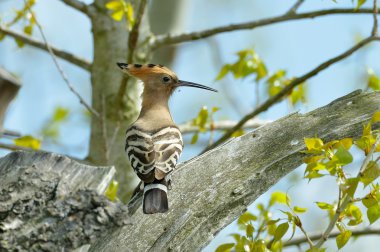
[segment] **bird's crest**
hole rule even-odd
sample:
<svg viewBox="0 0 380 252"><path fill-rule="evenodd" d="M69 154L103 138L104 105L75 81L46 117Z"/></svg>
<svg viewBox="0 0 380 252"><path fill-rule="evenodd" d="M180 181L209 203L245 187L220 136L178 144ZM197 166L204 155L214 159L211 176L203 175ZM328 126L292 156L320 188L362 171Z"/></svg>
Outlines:
<svg viewBox="0 0 380 252"><path fill-rule="evenodd" d="M117 63L118 66L126 73L135 77L140 78L145 77L150 75L161 74L165 74L169 75L175 79L178 79L175 73L168 68L162 65L150 64L135 64Z"/></svg>

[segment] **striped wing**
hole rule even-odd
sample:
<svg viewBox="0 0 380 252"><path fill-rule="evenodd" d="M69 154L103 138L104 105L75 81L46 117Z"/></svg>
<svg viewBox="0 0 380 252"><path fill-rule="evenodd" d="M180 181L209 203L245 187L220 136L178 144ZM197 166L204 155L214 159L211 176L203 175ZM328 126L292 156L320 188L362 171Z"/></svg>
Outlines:
<svg viewBox="0 0 380 252"><path fill-rule="evenodd" d="M126 152L131 165L140 179L146 182L152 182L155 178L160 180L165 177L166 174L171 172L175 167L183 148L183 143L180 131L175 127L167 127L155 132L147 132L133 126L127 130L126 137Z"/></svg>

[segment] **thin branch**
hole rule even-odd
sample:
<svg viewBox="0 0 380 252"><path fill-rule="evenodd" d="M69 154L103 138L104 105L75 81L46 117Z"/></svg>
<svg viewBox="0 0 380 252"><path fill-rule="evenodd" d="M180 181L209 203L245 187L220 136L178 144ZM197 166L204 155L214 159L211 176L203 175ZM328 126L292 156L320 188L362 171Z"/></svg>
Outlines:
<svg viewBox="0 0 380 252"><path fill-rule="evenodd" d="M13 151L23 150L24 151L35 151L35 149L28 148L10 144L0 143L0 149L5 149Z"/></svg>
<svg viewBox="0 0 380 252"><path fill-rule="evenodd" d="M380 235L380 229L365 229L361 230L356 230L352 231L352 236L356 236L373 235ZM307 238L303 237L297 237L288 242L283 243L283 247L298 246L302 244L307 242ZM312 241L321 239L321 234L317 233L309 235L310 240L312 240ZM331 232L330 236L328 237L329 239L336 238L341 233L338 231L333 231L335 232Z"/></svg>
<svg viewBox="0 0 380 252"><path fill-rule="evenodd" d="M45 44L45 46L50 54L60 74L67 85L71 91L79 100L82 105L84 105L91 114L97 117L99 117L99 113L92 108L91 106L86 103L79 93L78 93L70 82L62 68L59 63L53 51L48 42L44 32L41 25L40 24L37 20L32 11L28 8L29 13L33 16L36 24L41 34ZM26 0L24 0L25 3Z"/></svg>
<svg viewBox="0 0 380 252"><path fill-rule="evenodd" d="M230 138L233 133L238 130L249 120L253 118L259 114L265 111L273 105L278 102L296 87L325 69L349 56L367 44L371 42L376 40L380 40L380 37L372 37L372 36L363 40L351 48L339 55L331 59L324 62L312 70L305 74L300 77L294 79L276 95L269 98L261 105L249 114L245 116L233 127L229 130L218 140L213 144L207 147L204 152L213 148Z"/></svg>
<svg viewBox="0 0 380 252"><path fill-rule="evenodd" d="M274 17L262 19L254 21L236 24L233 24L196 32L185 33L178 35L158 35L155 40L152 41L152 47L157 48L165 45L169 45L181 43L196 40L203 39L215 35L222 33L241 30L246 30L264 26L288 21L304 19L309 19L322 16L341 14L372 14L374 9L361 9L355 10L352 8L349 9L332 9L315 11L296 14L286 14Z"/></svg>
<svg viewBox="0 0 380 252"><path fill-rule="evenodd" d="M19 40L27 44L32 46L43 50L48 51L48 50L45 43L34 38L29 37L18 32L16 32L5 27L0 25L0 33L2 33L9 36ZM91 63L88 61L73 54L57 48L50 46L51 50L53 51L56 56L67 61L84 69L88 71L92 70L91 69Z"/></svg>
<svg viewBox="0 0 380 252"><path fill-rule="evenodd" d="M372 36L376 36L378 33L378 21L377 16L378 12L377 5L377 0L374 0L373 7L373 18L374 22L372 32Z"/></svg>
<svg viewBox="0 0 380 252"><path fill-rule="evenodd" d="M301 224L300 226L298 226L304 235L307 243L308 243L310 248L311 250L314 246L314 245L310 237L305 230Z"/></svg>
<svg viewBox="0 0 380 252"><path fill-rule="evenodd" d="M306 0L297 0L297 2L290 8L286 14L290 15L291 14L295 14L299 8L304 2Z"/></svg>
<svg viewBox="0 0 380 252"><path fill-rule="evenodd" d="M348 195L346 195L341 203L339 207L337 207L336 211L328 226L319 240L315 247L316 248L320 248L329 237L331 232L336 224L341 213L347 206L351 201L353 199ZM359 178L362 176L368 164L372 158L372 153L373 155L375 148L376 150L376 146L380 144L380 137L378 137L376 141L367 155L356 177Z"/></svg>
<svg viewBox="0 0 380 252"><path fill-rule="evenodd" d="M106 106L105 97L103 93L101 96L101 114L100 119L102 127L101 128L104 145L103 147L104 147L106 162L108 165L109 161L109 147L107 135L109 134L107 134L106 115Z"/></svg>
<svg viewBox="0 0 380 252"><path fill-rule="evenodd" d="M77 0L60 0L63 2L67 5L89 16L91 14L90 10L91 6Z"/></svg>
<svg viewBox="0 0 380 252"><path fill-rule="evenodd" d="M128 42L128 50L127 63L132 63L134 56L134 54L139 36L139 32L141 21L143 17L146 8L147 0L141 0L136 16L135 23L129 35ZM116 105L117 103L120 107L122 106L123 96L125 95L129 78L129 75L123 75L123 78L119 88L116 100Z"/></svg>
<svg viewBox="0 0 380 252"><path fill-rule="evenodd" d="M237 122L232 120L223 120L219 121L215 121L213 124L213 130L216 131L223 131L228 130L235 126ZM191 121L178 125L180 130L182 134L196 133L200 132L200 130L198 126L194 126ZM270 120L254 119L248 121L244 124L243 128L250 129L255 129L264 125L271 122ZM210 125L206 125L206 131L210 131Z"/></svg>
<svg viewBox="0 0 380 252"><path fill-rule="evenodd" d="M21 137L21 134L18 132L10 130L4 129L2 130L0 130L0 136L9 137Z"/></svg>

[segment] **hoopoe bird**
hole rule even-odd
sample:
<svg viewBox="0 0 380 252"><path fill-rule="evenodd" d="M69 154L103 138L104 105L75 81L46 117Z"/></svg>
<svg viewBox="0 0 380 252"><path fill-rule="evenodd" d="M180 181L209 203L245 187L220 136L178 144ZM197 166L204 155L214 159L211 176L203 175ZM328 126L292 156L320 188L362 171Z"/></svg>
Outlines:
<svg viewBox="0 0 380 252"><path fill-rule="evenodd" d="M168 186L170 183L170 175L177 163L183 149L183 142L181 132L174 122L171 115L168 105L168 101L171 95L177 87L186 86L200 88L216 92L217 90L195 83L179 80L175 73L169 69L161 65L149 64L144 65L136 64L116 63L127 74L141 80L145 86L142 95L142 107L138 119L126 130L126 143L125 150L131 165L137 175L144 182L143 212L146 214L163 213L169 210L167 195Z"/></svg>

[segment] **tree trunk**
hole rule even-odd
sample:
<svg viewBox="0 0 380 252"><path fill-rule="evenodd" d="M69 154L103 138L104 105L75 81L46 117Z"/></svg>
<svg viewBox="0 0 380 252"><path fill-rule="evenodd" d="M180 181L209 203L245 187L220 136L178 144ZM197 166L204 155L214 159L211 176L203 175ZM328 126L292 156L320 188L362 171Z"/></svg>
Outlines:
<svg viewBox="0 0 380 252"><path fill-rule="evenodd" d="M124 151L125 139L125 130L136 118L138 114L139 102L139 96L138 87L135 82L130 81L127 87L127 92L128 96L124 95L123 100L122 115L116 100L118 90L123 78L123 74L116 65L116 62L125 62L126 60L128 41L128 33L125 21L117 22L111 18L109 13L105 7L106 0L99 0L94 3L96 10L96 14L91 16L94 48L94 58L91 72L92 92L92 106L103 115L103 118L93 118L91 125L90 151L88 160L93 163L99 165L106 165L111 164L115 165L117 172L115 178L121 185L120 194L120 198L125 200L129 198L131 192L137 183L136 178L128 162ZM118 128L115 140L112 144L111 139ZM108 150L109 156L106 155Z"/></svg>

